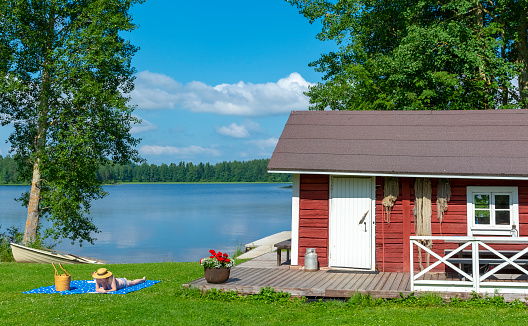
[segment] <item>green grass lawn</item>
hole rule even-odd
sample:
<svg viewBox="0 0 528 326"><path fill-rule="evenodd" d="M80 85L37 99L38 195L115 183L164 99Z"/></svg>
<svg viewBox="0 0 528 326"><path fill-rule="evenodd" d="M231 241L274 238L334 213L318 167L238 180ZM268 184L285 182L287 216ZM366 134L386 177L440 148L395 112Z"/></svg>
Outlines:
<svg viewBox="0 0 528 326"><path fill-rule="evenodd" d="M197 263L118 264L106 266L117 276L132 279L145 277L162 281L151 287L124 295L100 294L59 295L20 293L37 287L53 285L54 281L52 265L5 263L0 263L0 325L106 325L110 324L137 325L343 325L522 325L528 324L528 309L520 304L512 307L500 302L496 304L488 300L477 300L470 303L446 304L433 297L425 297L402 300L398 303L377 301L356 297L349 301L332 301L308 303L297 300L286 300L269 295L254 296L246 299L236 299L233 295L214 293L204 296L196 290L182 289L182 284L203 275L203 268ZM90 279L90 274L98 266L90 265L66 265L65 269L72 275L72 280Z"/></svg>

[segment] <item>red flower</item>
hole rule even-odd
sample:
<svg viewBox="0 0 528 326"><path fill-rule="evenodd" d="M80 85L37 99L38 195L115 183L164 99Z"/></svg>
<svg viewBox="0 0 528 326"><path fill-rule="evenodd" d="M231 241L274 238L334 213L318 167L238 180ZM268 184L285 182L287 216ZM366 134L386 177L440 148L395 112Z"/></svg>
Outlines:
<svg viewBox="0 0 528 326"><path fill-rule="evenodd" d="M230 259L226 258L225 261L227 263L231 262L230 261Z"/></svg>
<svg viewBox="0 0 528 326"><path fill-rule="evenodd" d="M228 256L228 254L224 253L223 256L225 258L229 257Z"/></svg>
<svg viewBox="0 0 528 326"><path fill-rule="evenodd" d="M216 254L215 251L211 249L210 251L209 249L209 253L211 253L211 255L215 255Z"/></svg>

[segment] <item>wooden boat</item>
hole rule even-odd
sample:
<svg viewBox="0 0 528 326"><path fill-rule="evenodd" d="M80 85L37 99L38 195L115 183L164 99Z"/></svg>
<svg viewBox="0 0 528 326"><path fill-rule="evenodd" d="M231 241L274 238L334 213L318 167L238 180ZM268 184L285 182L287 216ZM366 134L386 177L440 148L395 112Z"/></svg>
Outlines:
<svg viewBox="0 0 528 326"><path fill-rule="evenodd" d="M78 256L49 249L36 249L27 247L13 243L10 244L15 261L19 263L51 263L74 264L102 264L106 261L91 258Z"/></svg>

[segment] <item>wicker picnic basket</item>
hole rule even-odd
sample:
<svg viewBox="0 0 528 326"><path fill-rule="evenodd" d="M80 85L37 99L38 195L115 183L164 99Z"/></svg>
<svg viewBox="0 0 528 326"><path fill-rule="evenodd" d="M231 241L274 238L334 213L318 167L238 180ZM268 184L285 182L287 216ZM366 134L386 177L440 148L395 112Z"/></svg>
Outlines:
<svg viewBox="0 0 528 326"><path fill-rule="evenodd" d="M60 268L66 273L64 274L59 274L53 262L52 264L55 270L55 290L58 291L69 291L70 289L71 275L63 268L61 263L59 263Z"/></svg>

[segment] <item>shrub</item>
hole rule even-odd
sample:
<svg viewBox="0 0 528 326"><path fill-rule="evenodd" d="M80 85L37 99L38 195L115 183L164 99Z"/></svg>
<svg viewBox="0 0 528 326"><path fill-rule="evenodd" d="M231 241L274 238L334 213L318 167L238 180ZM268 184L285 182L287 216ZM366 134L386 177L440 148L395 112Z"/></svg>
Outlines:
<svg viewBox="0 0 528 326"><path fill-rule="evenodd" d="M0 262L13 262L14 260L11 249L10 244L11 242L21 244L23 239L23 233L18 227L12 226L4 232L0 232ZM37 236L35 241L27 245L29 247L38 249L47 248L51 248L55 247L55 244L46 244L41 234L37 232ZM1 225L0 228L1 231Z"/></svg>
<svg viewBox="0 0 528 326"><path fill-rule="evenodd" d="M10 262L14 261L10 246L9 244L12 242L17 243L21 243L23 237L23 233L19 229L14 226L12 226L2 233L0 233L0 262ZM0 228L1 231L1 225Z"/></svg>

